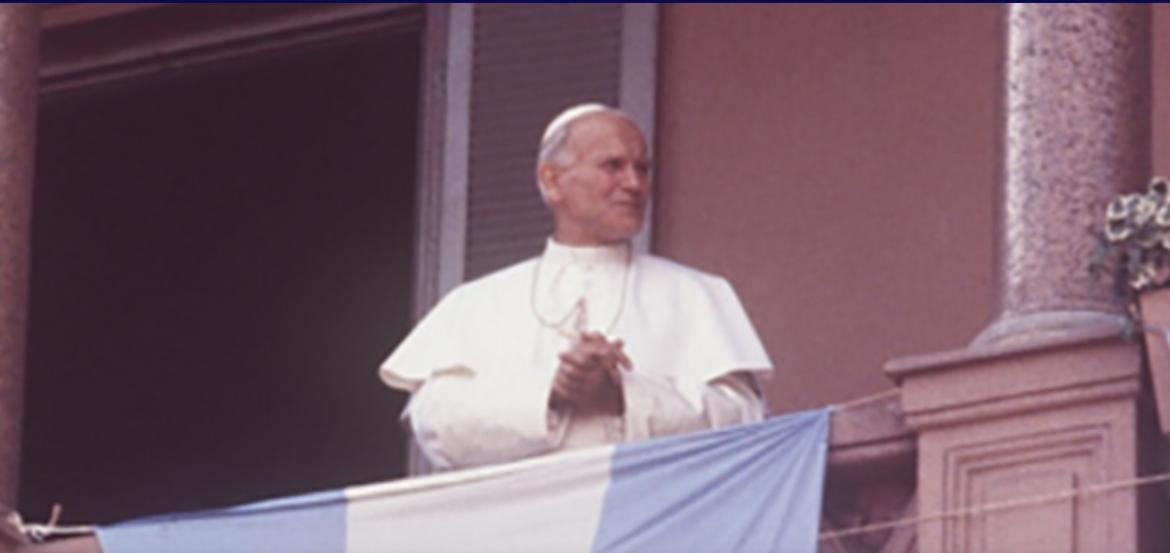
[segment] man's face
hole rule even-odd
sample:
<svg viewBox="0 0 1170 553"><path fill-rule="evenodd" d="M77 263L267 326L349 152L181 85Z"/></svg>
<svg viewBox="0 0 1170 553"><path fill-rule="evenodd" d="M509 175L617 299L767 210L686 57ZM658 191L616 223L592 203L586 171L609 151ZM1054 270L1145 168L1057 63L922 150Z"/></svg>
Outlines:
<svg viewBox="0 0 1170 553"><path fill-rule="evenodd" d="M650 166L645 142L640 132L631 122L615 114L599 113L586 116L572 123L565 147L571 161L566 165L545 164L541 169L541 176L546 185L547 198L556 222L556 239L560 242L573 245L596 245L622 243L633 237L641 227L650 191Z"/></svg>

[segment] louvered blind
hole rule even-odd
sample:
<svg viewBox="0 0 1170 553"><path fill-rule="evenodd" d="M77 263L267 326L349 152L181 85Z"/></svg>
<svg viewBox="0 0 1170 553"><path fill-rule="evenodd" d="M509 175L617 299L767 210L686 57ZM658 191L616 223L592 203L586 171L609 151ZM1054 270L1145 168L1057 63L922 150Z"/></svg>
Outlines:
<svg viewBox="0 0 1170 553"><path fill-rule="evenodd" d="M538 194L534 174L537 149L543 126L562 109L576 103L596 100L617 106L620 83L622 4L475 5L468 166L467 217L464 277L469 280L538 253L551 230L551 219Z"/></svg>

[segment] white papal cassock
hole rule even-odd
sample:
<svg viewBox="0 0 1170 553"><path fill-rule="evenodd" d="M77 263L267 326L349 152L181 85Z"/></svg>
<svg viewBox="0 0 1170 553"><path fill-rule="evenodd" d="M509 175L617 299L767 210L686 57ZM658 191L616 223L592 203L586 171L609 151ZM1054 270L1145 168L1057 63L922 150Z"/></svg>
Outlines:
<svg viewBox="0 0 1170 553"><path fill-rule="evenodd" d="M438 468L461 468L510 461L565 449L622 442L759 420L765 410L749 379L730 376L739 371L770 375L772 365L733 288L726 280L653 255L628 253L627 246L569 247L549 239L542 255L456 287L427 315L380 367L380 376L388 385L414 393L405 411L423 451ZM549 409L548 400L561 353L570 348L570 333L581 329L601 332L611 339L621 339L634 368L621 374L625 409L623 416L583 415Z"/></svg>

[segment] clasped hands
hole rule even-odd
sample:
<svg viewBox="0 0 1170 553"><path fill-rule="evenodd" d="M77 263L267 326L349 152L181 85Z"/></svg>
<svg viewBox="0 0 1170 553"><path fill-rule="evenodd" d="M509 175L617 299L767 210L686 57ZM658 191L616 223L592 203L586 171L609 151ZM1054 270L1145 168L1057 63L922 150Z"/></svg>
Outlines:
<svg viewBox="0 0 1170 553"><path fill-rule="evenodd" d="M599 333L587 332L581 334L568 351L559 354L560 363L553 384L548 404L554 408L569 406L582 413L601 414L618 416L624 413L624 403L620 371L632 369L632 363L622 350L623 344L621 340L609 341Z"/></svg>

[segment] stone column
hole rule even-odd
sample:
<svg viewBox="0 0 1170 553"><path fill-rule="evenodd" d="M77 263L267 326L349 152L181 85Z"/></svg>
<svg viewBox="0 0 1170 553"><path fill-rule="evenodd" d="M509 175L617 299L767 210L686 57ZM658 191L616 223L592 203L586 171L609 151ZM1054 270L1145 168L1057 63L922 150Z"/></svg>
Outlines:
<svg viewBox="0 0 1170 553"><path fill-rule="evenodd" d="M1004 167L999 228L999 318L975 340L979 344L1065 333L1069 330L1121 324L1122 305L1112 297L1109 283L1093 281L1087 270L1096 243L1087 229L1100 229L1107 200L1118 191L1140 189L1150 177L1150 13L1148 5L1094 4L1012 4L1007 9L1004 123Z"/></svg>
<svg viewBox="0 0 1170 553"><path fill-rule="evenodd" d="M37 6L25 4L0 4L0 503L15 507L18 491L22 417L31 207L34 164L38 53L39 15Z"/></svg>
<svg viewBox="0 0 1170 553"><path fill-rule="evenodd" d="M1108 285L1094 283L1087 271L1095 241L1087 229L1100 227L1106 200L1117 191L1142 187L1149 174L1150 31L1148 6L1088 4L1014 4L1007 8L1004 172L1001 231L1001 310L999 319L967 349L895 359L886 365L886 372L900 383L906 424L918 434L917 497L919 513L951 513L919 523L916 547L924 553L1023 551L1105 551L1128 552L1163 550L1155 541L1165 515L1154 509L1150 488L1121 487L1104 494L1092 491L1137 477L1152 441L1141 439L1150 419L1143 393L1141 344L1121 336L1121 307L1112 298Z"/></svg>

